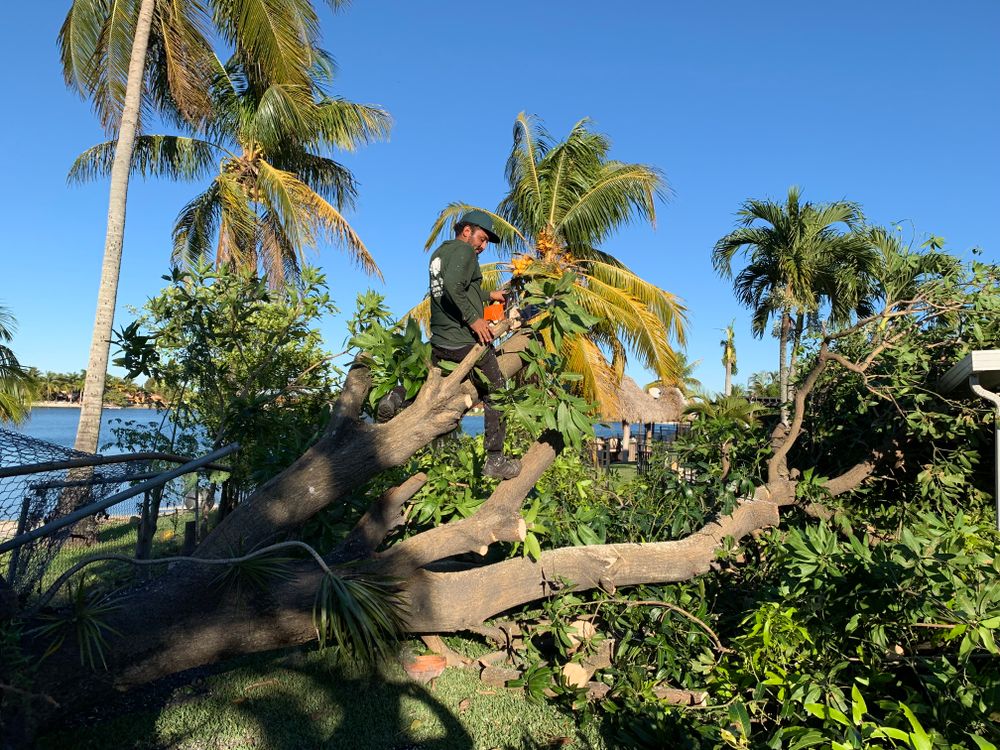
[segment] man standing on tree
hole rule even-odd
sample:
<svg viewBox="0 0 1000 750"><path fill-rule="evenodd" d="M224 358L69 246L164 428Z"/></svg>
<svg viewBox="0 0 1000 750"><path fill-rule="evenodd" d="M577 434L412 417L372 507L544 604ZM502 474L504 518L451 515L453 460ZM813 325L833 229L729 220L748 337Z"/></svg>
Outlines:
<svg viewBox="0 0 1000 750"><path fill-rule="evenodd" d="M490 399L490 393L502 387L505 382L492 344L493 334L484 317L484 307L491 301L504 301L504 291L485 293L481 287L482 275L477 257L490 242L498 243L499 239L493 230L492 216L480 210L471 210L463 215L455 226L455 239L444 242L432 254L430 262L430 323L433 364L441 361L460 362L478 342L488 346L475 367L489 381L489 386L474 377L484 408L486 462L482 473L486 476L503 479L515 478L521 471L520 461L503 455L505 429L502 418Z"/></svg>

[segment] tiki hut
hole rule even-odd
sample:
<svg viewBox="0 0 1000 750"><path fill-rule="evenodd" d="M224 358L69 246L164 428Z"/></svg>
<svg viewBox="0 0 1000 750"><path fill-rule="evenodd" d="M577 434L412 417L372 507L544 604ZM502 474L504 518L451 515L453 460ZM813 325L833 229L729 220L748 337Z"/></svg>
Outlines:
<svg viewBox="0 0 1000 750"><path fill-rule="evenodd" d="M686 400L680 390L676 388L653 389L658 391L659 397L645 391L630 377L623 376L618 394L618 405L606 406L601 410L601 419L608 421L621 421L623 430L622 446L627 450L631 436L631 424L641 424L646 426L646 441L651 439L653 424L662 424L677 423L681 421L683 411L686 406Z"/></svg>

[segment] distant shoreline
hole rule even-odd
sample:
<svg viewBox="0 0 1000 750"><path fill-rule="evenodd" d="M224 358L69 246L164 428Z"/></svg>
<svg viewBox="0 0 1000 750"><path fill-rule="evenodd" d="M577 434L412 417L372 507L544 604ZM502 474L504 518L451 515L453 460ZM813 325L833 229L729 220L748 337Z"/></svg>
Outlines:
<svg viewBox="0 0 1000 750"><path fill-rule="evenodd" d="M37 401L32 404L32 408L81 408L80 402L52 401ZM113 404L105 403L102 409L153 409L156 407L149 405L130 405L124 406Z"/></svg>

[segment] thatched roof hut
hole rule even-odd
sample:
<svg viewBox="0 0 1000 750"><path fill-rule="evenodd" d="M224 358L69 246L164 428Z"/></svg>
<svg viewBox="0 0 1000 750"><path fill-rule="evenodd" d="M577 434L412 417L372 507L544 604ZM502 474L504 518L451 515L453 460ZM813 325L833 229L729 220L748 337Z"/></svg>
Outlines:
<svg viewBox="0 0 1000 750"><path fill-rule="evenodd" d="M641 389L633 379L624 375L619 389L617 406L605 407L601 412L601 418L608 421L619 421L631 424L659 424L681 422L686 400L678 388L660 388L660 397L657 398Z"/></svg>

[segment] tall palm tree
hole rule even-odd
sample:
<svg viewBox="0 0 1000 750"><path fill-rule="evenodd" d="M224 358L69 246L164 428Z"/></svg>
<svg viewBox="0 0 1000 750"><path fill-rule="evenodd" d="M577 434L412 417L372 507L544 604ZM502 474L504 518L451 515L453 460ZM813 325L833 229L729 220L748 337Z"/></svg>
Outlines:
<svg viewBox="0 0 1000 750"><path fill-rule="evenodd" d="M725 369L725 376L724 395L728 397L732 394L732 376L737 373L734 324L733 320L725 330L725 338L719 342L723 349L722 363Z"/></svg>
<svg viewBox="0 0 1000 750"><path fill-rule="evenodd" d="M109 2L105 0L74 0L58 36L66 83L91 99L103 126L117 137L110 169L109 207L100 286L87 370L88 374L75 446L79 450L96 452L121 258L128 183L133 149L142 111L158 111L168 117L196 123L208 117L207 84L214 72L208 30L211 25L219 36L254 73L254 78L306 85L317 33L317 18L309 0L208 0L208 7L198 0L134 0L130 2ZM329 0L336 7L340 0Z"/></svg>
<svg viewBox="0 0 1000 750"><path fill-rule="evenodd" d="M734 289L739 300L753 311L752 330L756 337L762 337L771 318L778 318L779 372L783 422L787 423L791 359L798 347L807 319L818 317L824 309L830 322L842 322L855 312L863 314L870 310L869 281L877 263L876 254L867 238L858 229L863 218L859 205L848 201L814 204L802 201L800 190L793 185L784 204L766 200L750 200L744 203L737 215L741 226L719 240L713 249L713 263L717 272L725 278L732 278L732 260L739 251L748 256L749 263L734 278Z"/></svg>
<svg viewBox="0 0 1000 750"><path fill-rule="evenodd" d="M175 261L189 264L213 257L217 263L261 271L275 288L283 285L288 275L297 276L306 247L314 247L321 238L339 242L367 272L382 276L365 245L341 213L356 197L356 186L352 173L322 152L338 148L352 150L360 144L387 137L392 122L386 112L378 107L356 104L328 95L334 69L325 59L314 67L308 88L275 83L265 86L253 85L242 64L232 59L215 79L211 92L214 113L203 129L204 138L158 135L138 136L135 145L132 168L141 174L191 180L215 174L209 187L181 210L173 231ZM105 174L113 161L114 141L97 145L80 155L71 170L70 179L87 180Z"/></svg>
<svg viewBox="0 0 1000 750"><path fill-rule="evenodd" d="M665 189L662 174L653 167L608 159L610 143L606 136L592 131L586 118L575 125L564 141L556 142L535 118L521 112L514 123L513 146L505 169L509 191L494 211L480 208L493 216L501 254L512 257L514 277L546 276L559 278L567 269L576 272L581 303L601 321L586 335L568 338L564 345L569 367L582 375L582 389L585 396L613 408L630 349L642 364L664 379L675 378L679 361L670 340L684 344L685 308L675 296L639 277L617 258L599 248L623 225L637 218L655 224L655 202ZM429 250L472 205L456 201L445 208L437 218L425 247ZM426 303L410 312L426 320ZM487 282L499 274L483 273Z"/></svg>
<svg viewBox="0 0 1000 750"><path fill-rule="evenodd" d="M34 392L34 381L27 370L20 365L14 353L7 344L12 340L16 325L16 321L7 308L0 306L0 356L0 422L10 422L18 424L24 421L30 413Z"/></svg>

